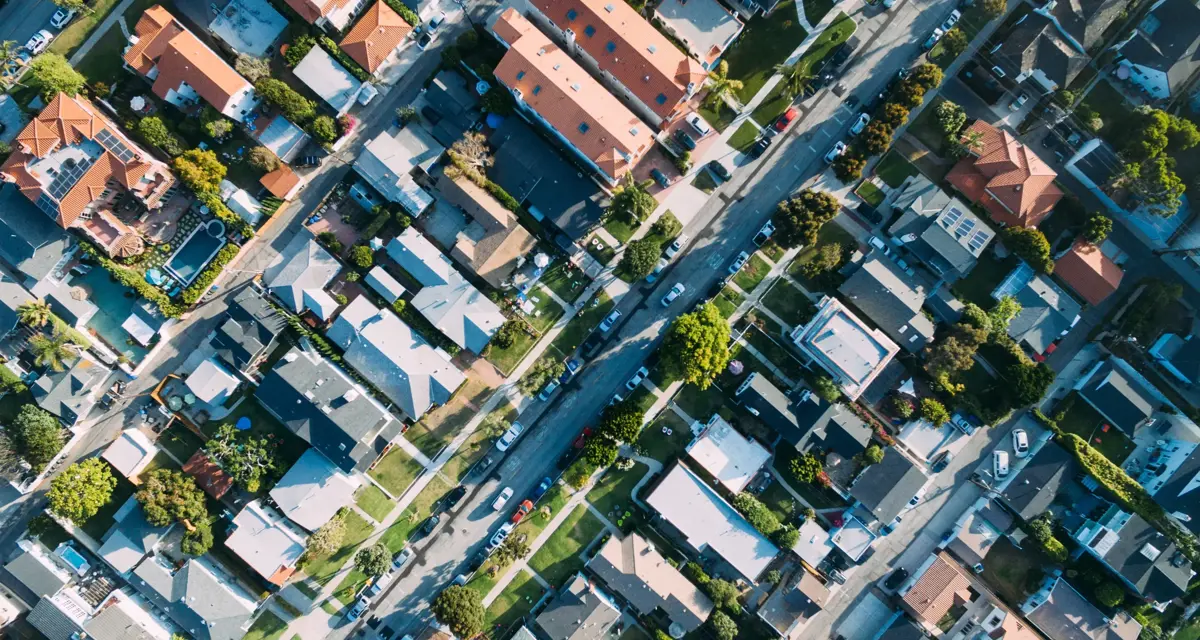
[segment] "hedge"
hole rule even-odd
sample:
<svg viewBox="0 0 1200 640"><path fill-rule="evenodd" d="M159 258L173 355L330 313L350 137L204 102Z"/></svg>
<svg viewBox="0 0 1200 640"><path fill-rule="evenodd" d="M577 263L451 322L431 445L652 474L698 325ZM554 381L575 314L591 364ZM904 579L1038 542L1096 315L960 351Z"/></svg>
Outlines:
<svg viewBox="0 0 1200 640"><path fill-rule="evenodd" d="M387 5L396 12L407 22L414 27L420 26L421 21L418 15L408 7L400 0L384 0Z"/></svg>
<svg viewBox="0 0 1200 640"><path fill-rule="evenodd" d="M7 367L0 365L0 390L19 394L27 391L27 387L19 377Z"/></svg>
<svg viewBox="0 0 1200 640"><path fill-rule="evenodd" d="M361 82L367 82L371 79L371 75L341 49L337 45L334 41L327 36L321 35L317 39L323 49L332 56L357 79Z"/></svg>
<svg viewBox="0 0 1200 640"><path fill-rule="evenodd" d="M753 495L744 492L733 496L732 505L746 518L749 523L766 536L770 536L780 529L781 524L775 514Z"/></svg>
<svg viewBox="0 0 1200 640"><path fill-rule="evenodd" d="M514 212L519 212L520 208L519 202L500 186L488 179L476 169L470 166L460 158L458 154L448 150L447 154L453 164L469 179L479 187L484 189L507 209Z"/></svg>
<svg viewBox="0 0 1200 640"><path fill-rule="evenodd" d="M246 238L254 237L255 232L252 226L237 214L231 211L220 198L218 194L205 192L196 193L197 199L205 206L232 231L239 233Z"/></svg>
<svg viewBox="0 0 1200 640"><path fill-rule="evenodd" d="M387 207L379 206L378 211L375 216L362 230L361 237L369 239L374 238L383 228L392 217L392 213Z"/></svg>
<svg viewBox="0 0 1200 640"><path fill-rule="evenodd" d="M94 259L121 284L134 290L143 297L155 303L166 317L173 318L179 318L185 312L185 307L174 302L161 290L146 282L140 273L120 265L103 254L89 243L83 243L84 251Z"/></svg>
<svg viewBox="0 0 1200 640"><path fill-rule="evenodd" d="M241 246L227 242L203 270L183 292L182 298L187 307L196 304L228 264L236 257L240 250Z"/></svg>

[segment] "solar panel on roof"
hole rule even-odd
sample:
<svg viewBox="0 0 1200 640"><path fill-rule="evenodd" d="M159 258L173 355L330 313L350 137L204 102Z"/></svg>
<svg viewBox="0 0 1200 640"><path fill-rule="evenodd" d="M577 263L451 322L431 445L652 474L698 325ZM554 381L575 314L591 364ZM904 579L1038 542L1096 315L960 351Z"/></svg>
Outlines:
<svg viewBox="0 0 1200 640"><path fill-rule="evenodd" d="M127 163L134 159L134 153L122 142L106 129L102 129L97 136L96 140L112 153L117 156L122 163Z"/></svg>
<svg viewBox="0 0 1200 640"><path fill-rule="evenodd" d="M963 216L963 212L957 208L951 208L943 217L941 221L942 226L947 229L951 229L958 221Z"/></svg>
<svg viewBox="0 0 1200 640"><path fill-rule="evenodd" d="M58 205L44 193L42 193L36 202L37 207L52 218L57 220L58 212Z"/></svg>
<svg viewBox="0 0 1200 640"><path fill-rule="evenodd" d="M981 230L975 232L968 242L969 246L972 251L979 251L987 242L991 236L987 233Z"/></svg>
<svg viewBox="0 0 1200 640"><path fill-rule="evenodd" d="M90 159L83 162L77 162L68 158L62 165L54 179L45 191L53 200L61 200L78 181L93 163Z"/></svg>
<svg viewBox="0 0 1200 640"><path fill-rule="evenodd" d="M970 218L962 220L962 221L955 230L955 235L959 238L965 237L967 235L972 232L975 226L975 220Z"/></svg>

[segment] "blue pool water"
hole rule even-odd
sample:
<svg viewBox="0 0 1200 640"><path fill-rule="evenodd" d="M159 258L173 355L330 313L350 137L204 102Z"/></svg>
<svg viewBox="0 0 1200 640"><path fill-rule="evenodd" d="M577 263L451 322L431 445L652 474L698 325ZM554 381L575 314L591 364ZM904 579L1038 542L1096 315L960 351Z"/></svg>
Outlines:
<svg viewBox="0 0 1200 640"><path fill-rule="evenodd" d="M212 220L204 224L199 225L176 251L167 262L164 269L185 286L189 285L201 271L225 244L224 234L225 230L223 223L218 220Z"/></svg>
<svg viewBox="0 0 1200 640"><path fill-rule="evenodd" d="M133 291L114 281L104 269L94 268L84 275L73 276L70 282L71 286L81 286L88 291L88 299L97 306L97 312L87 323L87 328L92 330L100 338L116 351L128 357L135 366L143 360L148 350L135 342L122 325L131 313L137 298Z"/></svg>
<svg viewBox="0 0 1200 640"><path fill-rule="evenodd" d="M59 548L59 554L62 559L75 570L77 574L82 575L87 572L90 566L85 558L71 547L65 546Z"/></svg>

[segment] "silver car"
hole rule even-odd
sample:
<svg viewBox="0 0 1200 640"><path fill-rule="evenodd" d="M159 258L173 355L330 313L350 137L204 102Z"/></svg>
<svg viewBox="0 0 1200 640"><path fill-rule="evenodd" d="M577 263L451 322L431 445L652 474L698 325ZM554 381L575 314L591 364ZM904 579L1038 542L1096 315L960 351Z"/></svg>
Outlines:
<svg viewBox="0 0 1200 640"><path fill-rule="evenodd" d="M662 298L661 302L664 307L668 307L672 303L685 291L685 286L681 283L676 283L668 293Z"/></svg>

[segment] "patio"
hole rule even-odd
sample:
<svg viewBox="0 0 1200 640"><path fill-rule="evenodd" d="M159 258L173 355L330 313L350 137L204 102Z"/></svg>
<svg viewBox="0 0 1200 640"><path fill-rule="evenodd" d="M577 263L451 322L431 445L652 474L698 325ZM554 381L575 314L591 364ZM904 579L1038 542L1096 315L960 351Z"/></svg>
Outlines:
<svg viewBox="0 0 1200 640"><path fill-rule="evenodd" d="M357 243L359 239L359 231L353 223L355 219L368 213L364 208L351 198L346 198L339 201L332 197L321 207L326 208L320 219L306 226L316 235L328 232L333 233L339 242L347 248Z"/></svg>
<svg viewBox="0 0 1200 640"><path fill-rule="evenodd" d="M112 209L120 221L136 229L153 245L171 241L177 234L180 221L188 211L193 201L188 197L178 193L173 196L158 210L152 212L139 205L130 206L126 203L137 203L133 198L125 198Z"/></svg>

